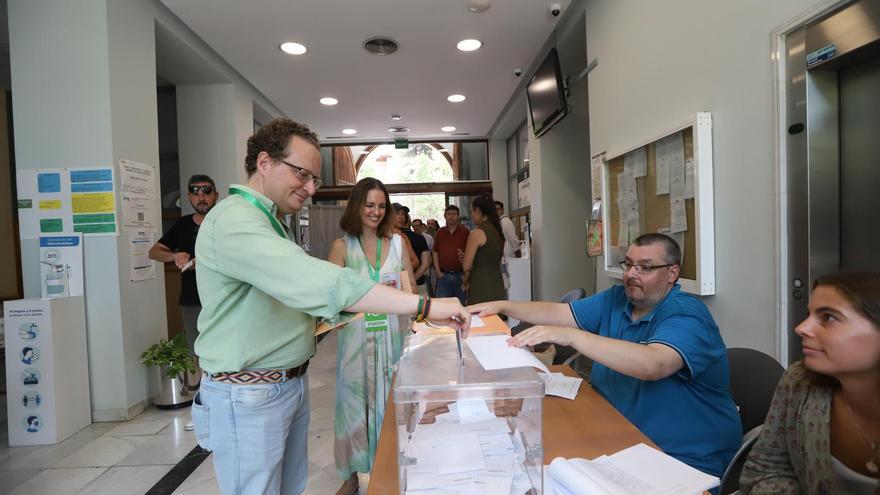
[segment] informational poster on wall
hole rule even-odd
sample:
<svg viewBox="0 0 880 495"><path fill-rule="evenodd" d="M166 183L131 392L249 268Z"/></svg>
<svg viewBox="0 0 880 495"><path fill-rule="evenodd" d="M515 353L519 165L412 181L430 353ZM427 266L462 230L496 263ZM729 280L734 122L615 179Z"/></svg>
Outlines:
<svg viewBox="0 0 880 495"><path fill-rule="evenodd" d="M150 230L126 229L127 238L127 242L129 249L130 275L130 281L135 282L156 278L155 262L148 255L150 249L154 243L155 232Z"/></svg>
<svg viewBox="0 0 880 495"><path fill-rule="evenodd" d="M17 175L17 201L20 235L21 239L36 239L43 234L71 233L76 232L86 235L116 235L117 231L115 200L114 172L112 167L104 168L69 168L18 170Z"/></svg>
<svg viewBox="0 0 880 495"><path fill-rule="evenodd" d="M119 163L121 213L123 227L137 229L141 231L153 231L158 230L159 218L159 211L156 190L156 173L153 165L139 163L123 159Z"/></svg>
<svg viewBox="0 0 880 495"><path fill-rule="evenodd" d="M53 235L40 235L40 242L41 285L43 298L53 298L83 295L83 263L82 234Z"/></svg>
<svg viewBox="0 0 880 495"><path fill-rule="evenodd" d="M36 239L41 234L47 234L73 231L70 191L69 175L64 169L54 169L50 170L18 170L16 174L17 182L18 206L20 238L25 239Z"/></svg>
<svg viewBox="0 0 880 495"><path fill-rule="evenodd" d="M54 405L48 403L48 398L53 397L52 385L48 380L54 373L51 352L51 329L50 300L28 299L4 302L5 318L8 426L11 444L18 445L52 443L54 436L51 426L55 424Z"/></svg>

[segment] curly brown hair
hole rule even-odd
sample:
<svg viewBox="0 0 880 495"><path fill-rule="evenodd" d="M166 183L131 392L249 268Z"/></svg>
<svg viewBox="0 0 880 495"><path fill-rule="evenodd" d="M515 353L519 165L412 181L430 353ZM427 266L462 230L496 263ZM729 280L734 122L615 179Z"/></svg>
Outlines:
<svg viewBox="0 0 880 495"><path fill-rule="evenodd" d="M249 178L256 170L256 160L260 152L265 151L274 159L279 160L284 159L288 152L287 147L292 136L298 136L306 140L320 150L318 136L305 125L286 118L276 118L258 129L247 141L247 154L245 160L245 168Z"/></svg>

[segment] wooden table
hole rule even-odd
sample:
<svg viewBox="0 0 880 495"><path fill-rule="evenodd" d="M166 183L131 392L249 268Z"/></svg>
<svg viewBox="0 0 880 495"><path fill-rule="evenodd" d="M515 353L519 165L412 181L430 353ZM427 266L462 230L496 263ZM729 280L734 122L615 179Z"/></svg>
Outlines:
<svg viewBox="0 0 880 495"><path fill-rule="evenodd" d="M573 401L557 397L548 396L543 399L543 433L544 463L548 464L556 457L592 459L604 454L612 454L638 443L644 443L656 448L654 444L590 386L585 381L580 387L577 397ZM398 483L397 448L398 444L393 397L389 395L368 491L369 495L399 494ZM551 366L551 371L562 372L570 376L578 376L569 366Z"/></svg>

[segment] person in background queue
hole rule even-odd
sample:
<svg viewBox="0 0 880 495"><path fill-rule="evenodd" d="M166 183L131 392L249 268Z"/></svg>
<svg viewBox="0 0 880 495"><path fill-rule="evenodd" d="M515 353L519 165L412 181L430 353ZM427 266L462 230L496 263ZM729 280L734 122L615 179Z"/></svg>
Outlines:
<svg viewBox="0 0 880 495"><path fill-rule="evenodd" d="M450 204L446 207L444 215L446 222L446 227L439 230L436 235L432 254L437 283L436 292L439 297L457 297L460 301L465 302L465 296L462 286L462 260L469 233L467 229L460 224L460 213L458 207Z"/></svg>

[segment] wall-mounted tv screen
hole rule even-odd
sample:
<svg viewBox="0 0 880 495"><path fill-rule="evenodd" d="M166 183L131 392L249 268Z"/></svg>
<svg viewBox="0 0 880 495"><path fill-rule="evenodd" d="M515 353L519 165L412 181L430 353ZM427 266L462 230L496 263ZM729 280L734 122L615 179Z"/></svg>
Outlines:
<svg viewBox="0 0 880 495"><path fill-rule="evenodd" d="M527 85L527 95L534 132L537 138L545 133L568 113L568 107L566 99L564 84L557 51L554 47L547 55Z"/></svg>

